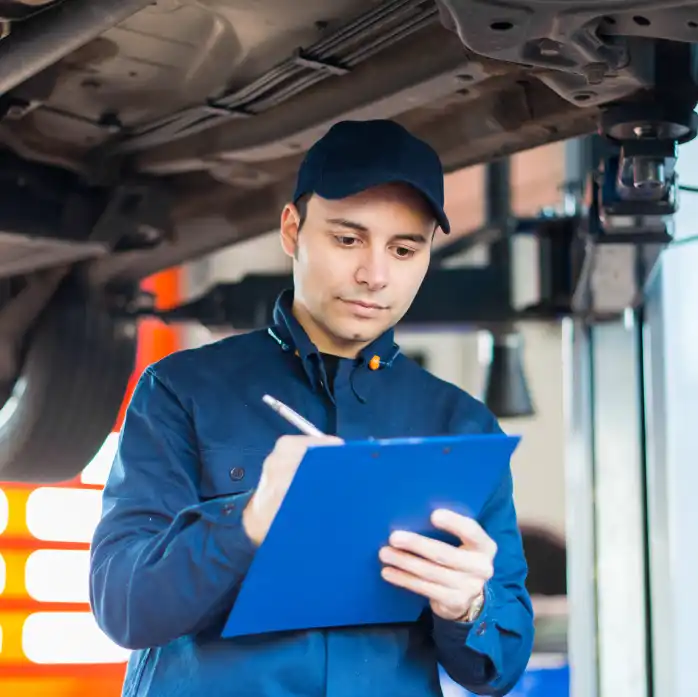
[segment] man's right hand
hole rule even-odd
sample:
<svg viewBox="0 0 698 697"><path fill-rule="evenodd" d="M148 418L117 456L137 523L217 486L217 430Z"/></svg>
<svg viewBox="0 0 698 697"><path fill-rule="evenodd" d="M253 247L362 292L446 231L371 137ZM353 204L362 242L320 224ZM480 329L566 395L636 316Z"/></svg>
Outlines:
<svg viewBox="0 0 698 697"><path fill-rule="evenodd" d="M243 512L242 521L246 533L256 546L261 545L269 530L308 447L338 445L343 443L342 439L332 436L321 437L295 436L283 436L277 440L273 450L264 461L258 486Z"/></svg>

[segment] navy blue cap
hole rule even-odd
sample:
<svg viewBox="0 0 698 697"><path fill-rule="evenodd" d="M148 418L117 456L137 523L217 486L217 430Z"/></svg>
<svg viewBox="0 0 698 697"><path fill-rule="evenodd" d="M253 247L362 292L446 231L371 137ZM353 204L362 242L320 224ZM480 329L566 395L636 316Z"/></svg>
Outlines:
<svg viewBox="0 0 698 697"><path fill-rule="evenodd" d="M409 184L422 194L433 209L437 222L445 233L450 232L450 225L444 210L444 177L442 164L437 154L428 144L414 136L402 126L390 120L369 120L365 121L341 121L332 126L326 134L309 149L300 167L293 200L297 201L303 195L314 193L325 199L342 199L378 185L399 182Z"/></svg>

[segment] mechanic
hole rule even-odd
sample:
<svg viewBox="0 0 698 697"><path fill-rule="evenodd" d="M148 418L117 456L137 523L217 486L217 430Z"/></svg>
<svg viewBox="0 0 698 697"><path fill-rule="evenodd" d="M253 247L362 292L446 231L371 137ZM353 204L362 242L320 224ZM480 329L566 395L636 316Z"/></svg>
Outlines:
<svg viewBox="0 0 698 697"><path fill-rule="evenodd" d="M444 207L444 177L441 162L432 148L392 121L339 122L308 151L299 171L295 195L280 214L281 245L293 261L293 287L279 296L272 326L173 354L144 370L128 407L117 453L103 496L103 512L91 549L90 598L99 626L117 644L132 649L123 690L128 697L240 696L421 697L441 695L438 663L461 685L473 693L502 695L510 691L523 673L533 648L533 612L525 586L527 568L515 514L510 470L487 503L478 522L449 511L434 511L432 523L462 540L460 547L403 531L394 532L379 551L383 580L427 597L427 609L416 623L287 632L224 640L219 636L239 587L274 518L304 452L311 442L332 447L348 439L501 432L495 418L482 403L453 385L437 379L399 352L392 330L410 306L426 274L435 232L450 230ZM330 436L314 438L299 434L261 400L266 392L293 408Z"/></svg>

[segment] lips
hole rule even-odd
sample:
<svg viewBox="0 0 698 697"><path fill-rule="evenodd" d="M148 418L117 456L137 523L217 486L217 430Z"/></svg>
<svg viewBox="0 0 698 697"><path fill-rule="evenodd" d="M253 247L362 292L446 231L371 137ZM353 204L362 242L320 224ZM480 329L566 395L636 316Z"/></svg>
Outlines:
<svg viewBox="0 0 698 697"><path fill-rule="evenodd" d="M355 315L362 317L372 317L380 313L386 309L385 307L377 304L361 301L342 300L342 302L346 304Z"/></svg>
<svg viewBox="0 0 698 697"><path fill-rule="evenodd" d="M355 305L367 309L377 310L381 310L385 309L384 307L376 304L360 301L354 301L348 300L350 301L343 301L353 305Z"/></svg>

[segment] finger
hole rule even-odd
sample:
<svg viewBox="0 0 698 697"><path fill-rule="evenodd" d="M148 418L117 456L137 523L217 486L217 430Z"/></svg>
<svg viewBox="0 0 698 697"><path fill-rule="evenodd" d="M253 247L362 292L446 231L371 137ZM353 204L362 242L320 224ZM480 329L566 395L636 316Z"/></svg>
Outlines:
<svg viewBox="0 0 698 697"><path fill-rule="evenodd" d="M432 514L431 519L434 526L456 536L468 547L475 548L493 556L496 554L497 548L496 544L483 529L476 520L444 509L438 509Z"/></svg>
<svg viewBox="0 0 698 697"><path fill-rule="evenodd" d="M396 532L390 538L391 547L402 550L459 573L467 573L488 581L494 572L492 558L486 554L452 546L437 540L412 533Z"/></svg>
<svg viewBox="0 0 698 697"><path fill-rule="evenodd" d="M312 438L312 442L308 444L311 445L328 446L333 445L339 445L344 443L344 440L338 437L334 436L324 436L320 438Z"/></svg>
<svg viewBox="0 0 698 697"><path fill-rule="evenodd" d="M275 449L286 451L303 451L312 446L333 445L338 445L344 442L341 438L334 436L324 436L320 437L300 435L285 435L276 440Z"/></svg>
<svg viewBox="0 0 698 697"><path fill-rule="evenodd" d="M400 569L416 577L453 589L457 589L463 586L464 580L464 574L436 563L390 547L385 547L380 550L379 557L384 564Z"/></svg>
<svg viewBox="0 0 698 697"><path fill-rule="evenodd" d="M473 564L478 562L474 559L479 553L459 548L447 543L414 533L405 531L396 531L390 537L389 542L391 546L414 554L446 567L460 571L470 571Z"/></svg>
<svg viewBox="0 0 698 697"><path fill-rule="evenodd" d="M458 601L459 595L454 590L426 580L422 579L400 569L392 567L384 567L381 572L382 578L393 585L399 587L409 590L430 600L449 606Z"/></svg>
<svg viewBox="0 0 698 697"><path fill-rule="evenodd" d="M335 446L344 443L341 439L329 436L320 438L304 436L282 436L277 441L272 452L270 453L269 458L284 464L284 466L291 466L291 469L295 470L305 456L309 447L314 446Z"/></svg>

